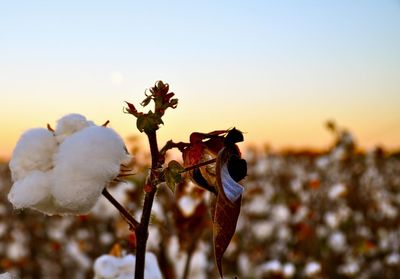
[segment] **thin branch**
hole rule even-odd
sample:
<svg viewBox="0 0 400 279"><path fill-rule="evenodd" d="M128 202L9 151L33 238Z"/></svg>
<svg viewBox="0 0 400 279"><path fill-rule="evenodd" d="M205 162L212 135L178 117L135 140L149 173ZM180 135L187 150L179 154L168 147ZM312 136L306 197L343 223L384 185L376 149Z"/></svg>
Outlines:
<svg viewBox="0 0 400 279"><path fill-rule="evenodd" d="M104 188L102 192L103 196L117 209L126 220L132 229L136 229L139 225L139 223L123 206L110 194L106 188Z"/></svg>
<svg viewBox="0 0 400 279"><path fill-rule="evenodd" d="M47 124L47 129L52 132L56 132L55 131L51 126L50 124Z"/></svg>
<svg viewBox="0 0 400 279"><path fill-rule="evenodd" d="M131 176L135 175L135 173L120 173L118 176L119 178Z"/></svg>
<svg viewBox="0 0 400 279"><path fill-rule="evenodd" d="M200 167L208 165L216 162L218 160L216 158L206 161L203 162L195 165L190 166L181 171L181 173L182 173L195 169L200 168Z"/></svg>
<svg viewBox="0 0 400 279"><path fill-rule="evenodd" d="M183 279L187 279L189 275L191 262L193 254L195 250L196 244L194 240L192 240L192 242L187 252L187 256L185 264L184 271L182 278Z"/></svg>

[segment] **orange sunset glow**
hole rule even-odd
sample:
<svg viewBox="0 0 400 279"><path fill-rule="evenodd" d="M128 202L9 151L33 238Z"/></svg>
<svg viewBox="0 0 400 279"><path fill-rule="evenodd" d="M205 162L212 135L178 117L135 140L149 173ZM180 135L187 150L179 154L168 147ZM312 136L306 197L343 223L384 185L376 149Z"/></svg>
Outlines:
<svg viewBox="0 0 400 279"><path fill-rule="evenodd" d="M247 143L260 146L267 144L276 149L287 148L324 148L331 144L331 137L324 127L325 120L335 120L337 124L350 130L361 147L367 149L380 144L392 150L400 147L400 79L398 75L400 68L400 5L398 1L315 3L311 1L280 3L255 1L250 3L160 3L154 7L149 4L120 3L111 7L104 3L93 6L88 3L79 3L79 9L72 5L49 2L42 6L32 3L21 5L2 3L0 58L0 93L2 97L2 108L0 112L1 137L0 158L8 159L21 133L32 127L44 127L47 123L54 124L57 119L70 112L80 113L99 124L109 118L112 126L125 138L138 134L132 117L121 112L125 101L140 102L144 91L160 79L168 82L179 100L178 109L167 114L164 127L160 130L160 140L186 140L191 131L207 131L235 126L244 131ZM151 10L153 15L150 19L142 15ZM186 10L197 11L190 14Z"/></svg>

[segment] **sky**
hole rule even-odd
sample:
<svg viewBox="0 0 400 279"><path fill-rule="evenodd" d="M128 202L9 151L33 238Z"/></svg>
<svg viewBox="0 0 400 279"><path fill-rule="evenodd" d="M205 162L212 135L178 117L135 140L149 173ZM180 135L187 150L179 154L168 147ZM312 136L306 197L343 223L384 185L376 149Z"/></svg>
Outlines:
<svg viewBox="0 0 400 279"><path fill-rule="evenodd" d="M158 80L167 81L179 100L178 109L168 111L159 134L160 146L167 140L186 141L192 131L206 132L235 126L245 132L246 143L259 145L268 144L275 148L327 147L332 141L332 137L323 126L331 118L341 127L349 128L362 148L371 148L378 144L391 148L400 148L400 0L271 1L220 1L1 1L0 6L0 124L0 157L8 159L19 137L25 130L35 127L55 126L56 120L68 113L80 113L99 124L111 120L111 126L125 138L133 135L142 136L136 129L133 117L122 112L125 100L137 104L144 98L143 92Z"/></svg>

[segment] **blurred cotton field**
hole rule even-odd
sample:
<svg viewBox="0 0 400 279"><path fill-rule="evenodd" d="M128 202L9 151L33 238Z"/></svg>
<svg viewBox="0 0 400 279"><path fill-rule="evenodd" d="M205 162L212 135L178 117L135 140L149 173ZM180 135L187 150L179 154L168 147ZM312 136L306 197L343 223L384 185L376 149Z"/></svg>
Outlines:
<svg viewBox="0 0 400 279"><path fill-rule="evenodd" d="M249 148L243 154L249 165L248 177L244 180L244 192L241 212L236 233L224 257L223 263L226 278L338 278L396 278L400 270L400 154L386 152L379 148L366 152L360 152L350 132L345 131L334 131L335 143L327 152L296 152L274 153L269 151ZM134 261L130 254L136 246L136 239L120 215L103 196L89 214L77 216L47 216L29 209L15 210L6 198L11 186L11 176L7 162L0 166L0 274L7 272L20 278L108 278L105 273L132 272L133 266L125 265ZM188 182L179 184L174 194L164 185L160 185L153 209L149 233L148 250L159 267L164 278L219 278L213 259L211 221L208 210L208 193ZM125 183L114 184L108 187L113 196L139 217L143 196L142 186L148 171L148 165L141 160L136 160L134 168L136 175ZM116 242L120 246L123 256L118 260L109 255ZM110 267L120 266L122 271Z"/></svg>

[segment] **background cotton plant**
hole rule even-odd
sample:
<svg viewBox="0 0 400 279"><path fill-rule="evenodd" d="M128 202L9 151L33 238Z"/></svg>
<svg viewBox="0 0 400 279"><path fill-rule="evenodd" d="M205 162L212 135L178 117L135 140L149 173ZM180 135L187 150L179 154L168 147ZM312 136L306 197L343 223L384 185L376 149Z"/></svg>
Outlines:
<svg viewBox="0 0 400 279"><path fill-rule="evenodd" d="M248 174L246 178L242 208L235 234L222 261L225 278L273 278L274 275L289 278L397 278L400 266L399 256L400 244L399 214L393 216L376 209L381 202L389 203L400 213L400 180L398 175L400 168L399 154L377 149L366 152L352 151L344 162L331 155L339 139L333 133L332 146L323 152L273 152L269 149L243 149L243 157L248 161ZM0 164L0 272L9 271L21 278L63 279L68 278L94 279L94 260L103 255L108 255L114 243L120 243L125 254L135 254L135 240L124 219L104 197L99 199L101 209L108 203L107 212L95 208L86 216L47 216L32 210L25 210L16 214L5 197L11 185L8 167ZM218 278L218 272L215 267L212 240L212 226L209 215L209 192L197 186L189 180L185 180L176 186L174 195L167 187L160 186L153 205L147 250L155 254L164 278L182 278L190 249L195 242L187 278ZM134 160L133 168L137 174L128 178L131 183L112 184L106 189L139 219L144 196L143 187L150 164L145 160ZM344 234L346 241L339 252L330 245L330 238L336 233ZM305 272L307 265L312 262L320 264L320 272L309 277ZM347 193L331 195L331 190L336 188L338 184L345 186ZM281 267L276 274L266 267L273 261L278 261ZM84 264L77 264L82 255L87 256ZM328 159L328 165L322 167L319 161ZM88 258L91 262L90 268L84 268ZM133 140L129 145L135 147L139 145ZM129 151L137 158L135 150ZM386 197L382 201L374 197ZM355 141L355 150L359 150Z"/></svg>
<svg viewBox="0 0 400 279"><path fill-rule="evenodd" d="M10 164L11 175L14 182L8 197L16 209L31 208L49 215L60 214L87 214L95 204L101 195L103 189L114 179L118 176L122 164L128 164L131 159L120 136L110 128L94 125L93 121L87 121L84 116L76 114L70 114L58 120L55 132L51 129L37 128L29 130L22 135L15 148Z"/></svg>

